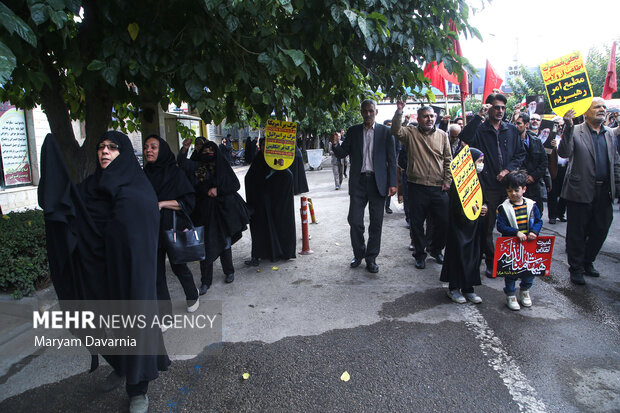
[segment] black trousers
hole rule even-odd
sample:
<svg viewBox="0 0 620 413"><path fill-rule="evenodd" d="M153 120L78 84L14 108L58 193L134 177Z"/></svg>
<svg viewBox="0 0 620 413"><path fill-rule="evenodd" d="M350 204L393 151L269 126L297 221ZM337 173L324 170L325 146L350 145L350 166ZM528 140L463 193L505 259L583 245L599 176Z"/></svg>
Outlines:
<svg viewBox="0 0 620 413"><path fill-rule="evenodd" d="M544 210L544 204L543 200L542 191L546 191L545 183L538 181L531 184L527 184L526 187L525 197L532 199L536 203L542 218L542 214Z"/></svg>
<svg viewBox="0 0 620 413"><path fill-rule="evenodd" d="M613 217L613 203L608 183L596 186L594 199L591 204L567 201L567 215L566 250L571 273L582 271L585 265L594 262L607 236Z"/></svg>
<svg viewBox="0 0 620 413"><path fill-rule="evenodd" d="M167 284L165 260L166 252L164 248L159 248L157 254L157 275L156 284L157 298L159 302L160 312L161 315L172 315L172 306L170 300L170 296ZM196 300L198 296L197 288L194 282L193 275L186 264L176 264L170 263L171 268L181 284L185 294L186 300Z"/></svg>
<svg viewBox="0 0 620 413"><path fill-rule="evenodd" d="M496 214L498 206L507 198L507 193L505 189L501 188L502 189L496 189L483 191L488 210L487 214L481 218L482 225L481 238L482 236L481 251L485 256L485 261L488 268L493 268L495 241L493 234L496 222Z"/></svg>
<svg viewBox="0 0 620 413"><path fill-rule="evenodd" d="M211 286L213 279L213 262L209 262L205 260L200 261L201 278L201 283L205 284L209 287ZM230 247L222 252L219 256L223 271L225 275L234 274L234 268L232 258L232 252Z"/></svg>
<svg viewBox="0 0 620 413"><path fill-rule="evenodd" d="M135 384L126 384L126 391L128 395L130 398L135 396L142 395L146 395L148 390L149 381L142 381Z"/></svg>
<svg viewBox="0 0 620 413"><path fill-rule="evenodd" d="M433 249L433 253L441 252L445 246L448 222L448 193L440 187L427 186L407 182L408 188L411 224L416 258L426 258L426 253L427 239L424 229L424 222L430 212L432 222L432 240L431 245Z"/></svg>
<svg viewBox="0 0 620 413"><path fill-rule="evenodd" d="M548 200L547 204L548 208L548 219L556 219L562 217L564 217L566 209L566 201L562 198L560 196L566 172L566 166L558 166L558 171L556 177L552 182L552 189L548 196Z"/></svg>
<svg viewBox="0 0 620 413"><path fill-rule="evenodd" d="M350 195L350 202L348 216L348 222L350 226L350 236L354 257L360 259L365 257L367 262L375 260L380 251L381 238L385 199L378 191L374 174L366 174L362 173L360 177L360 181L359 185L355 185L355 190ZM366 206L368 204L370 220L368 235L368 244L366 245L364 237L365 226L364 225L364 214Z"/></svg>

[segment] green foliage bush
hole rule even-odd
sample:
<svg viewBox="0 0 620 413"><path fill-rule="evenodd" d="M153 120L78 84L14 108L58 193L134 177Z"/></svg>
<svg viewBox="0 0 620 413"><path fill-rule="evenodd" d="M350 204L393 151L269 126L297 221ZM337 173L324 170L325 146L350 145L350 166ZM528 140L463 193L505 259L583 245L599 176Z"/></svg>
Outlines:
<svg viewBox="0 0 620 413"><path fill-rule="evenodd" d="M41 287L49 283L49 272L47 259L45 229L43 212L39 210L30 210L23 212L14 212L0 216L0 290L11 293L14 298L18 299L34 291L36 287Z"/></svg>

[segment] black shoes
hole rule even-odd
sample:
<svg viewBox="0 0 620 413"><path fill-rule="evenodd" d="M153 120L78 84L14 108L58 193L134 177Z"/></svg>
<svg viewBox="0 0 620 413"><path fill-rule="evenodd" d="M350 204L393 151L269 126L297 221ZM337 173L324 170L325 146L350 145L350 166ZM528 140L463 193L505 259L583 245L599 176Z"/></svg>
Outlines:
<svg viewBox="0 0 620 413"><path fill-rule="evenodd" d="M415 267L418 269L425 269L425 257L419 257L415 258Z"/></svg>
<svg viewBox="0 0 620 413"><path fill-rule="evenodd" d="M550 218L549 220L549 224L553 224L552 225L556 224L556 218Z"/></svg>
<svg viewBox="0 0 620 413"><path fill-rule="evenodd" d="M390 207L386 207L385 210L386 213L388 214L392 214L393 212Z"/></svg>
<svg viewBox="0 0 620 413"><path fill-rule="evenodd" d="M235 277L234 278L234 273L232 273L227 275L226 275L225 279L225 283L231 283L233 282Z"/></svg>
<svg viewBox="0 0 620 413"><path fill-rule="evenodd" d="M209 288L209 286L208 285L203 283L198 290L200 296L201 295L205 295L207 292Z"/></svg>
<svg viewBox="0 0 620 413"><path fill-rule="evenodd" d="M589 263L584 266L584 271L585 275L592 277L600 277L600 272L594 268L593 263Z"/></svg>
<svg viewBox="0 0 620 413"><path fill-rule="evenodd" d="M584 273L585 272L581 271L570 272L570 281L573 283L577 285L585 285L586 283L584 277Z"/></svg>
<svg viewBox="0 0 620 413"><path fill-rule="evenodd" d="M379 267L374 260L372 261L367 261L366 268L367 271L371 273L376 273L379 271Z"/></svg>
<svg viewBox="0 0 620 413"><path fill-rule="evenodd" d="M361 258L355 258L355 257L351 260L350 265L351 268L356 268L361 264L362 260Z"/></svg>
<svg viewBox="0 0 620 413"><path fill-rule="evenodd" d="M259 264L259 259L254 257L253 257L249 260L244 261L244 264L247 266L258 266Z"/></svg>
<svg viewBox="0 0 620 413"><path fill-rule="evenodd" d="M567 222L566 218L562 216L558 218L560 222Z"/></svg>
<svg viewBox="0 0 620 413"><path fill-rule="evenodd" d="M435 259L438 264L443 264L444 260L444 257L442 253L440 252L436 253L431 253L430 255Z"/></svg>

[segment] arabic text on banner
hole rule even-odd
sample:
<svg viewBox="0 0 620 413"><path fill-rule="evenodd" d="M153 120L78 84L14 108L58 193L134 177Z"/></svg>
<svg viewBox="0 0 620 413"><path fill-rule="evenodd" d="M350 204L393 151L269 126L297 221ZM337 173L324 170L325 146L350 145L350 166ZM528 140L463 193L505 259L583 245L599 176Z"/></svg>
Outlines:
<svg viewBox="0 0 620 413"><path fill-rule="evenodd" d="M498 237L496 242L495 251L493 277L502 276L507 276L540 275L549 276L555 236L539 236L535 240L520 242L517 237Z"/></svg>
<svg viewBox="0 0 620 413"><path fill-rule="evenodd" d="M453 181L458 193L464 213L469 220L476 220L480 214L480 209L483 203L483 197L481 188L469 147L465 146L454 158L450 165Z"/></svg>
<svg viewBox="0 0 620 413"><path fill-rule="evenodd" d="M3 104L2 110L0 110L0 151L4 173L4 185L9 186L27 184L31 183L30 164L24 111L16 109L12 104L6 111L6 104Z"/></svg>
<svg viewBox="0 0 620 413"><path fill-rule="evenodd" d="M544 82L547 95L551 108L558 116L562 116L571 109L575 110L575 116L579 116L586 112L590 106L593 98L591 88L584 61L580 52L574 52L546 63L540 65L541 74Z"/></svg>
<svg viewBox="0 0 620 413"><path fill-rule="evenodd" d="M272 169L279 170L283 170L287 168L293 163L295 155L296 134L297 124L294 122L290 122L268 119L265 134L265 151L264 155L267 163Z"/></svg>

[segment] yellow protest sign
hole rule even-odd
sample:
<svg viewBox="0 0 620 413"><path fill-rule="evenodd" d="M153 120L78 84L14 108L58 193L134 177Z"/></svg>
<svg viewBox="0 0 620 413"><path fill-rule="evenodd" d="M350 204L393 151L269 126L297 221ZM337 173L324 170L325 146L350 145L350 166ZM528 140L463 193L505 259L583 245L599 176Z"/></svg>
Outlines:
<svg viewBox="0 0 620 413"><path fill-rule="evenodd" d="M287 168L293 163L295 155L296 133L297 124L294 122L290 122L268 119L265 135L265 151L264 155L267 163L272 169L279 170L283 170Z"/></svg>
<svg viewBox="0 0 620 413"><path fill-rule="evenodd" d="M473 220L477 219L480 214L480 209L483 203L483 197L481 188L469 147L466 145L454 158L450 164L450 168L454 184L458 193L464 213L468 219Z"/></svg>
<svg viewBox="0 0 620 413"><path fill-rule="evenodd" d="M579 116L586 112L590 106L593 98L591 88L584 61L580 52L574 52L546 63L540 65L540 69L549 102L552 109L558 116L562 116L572 108L575 112L575 116Z"/></svg>

